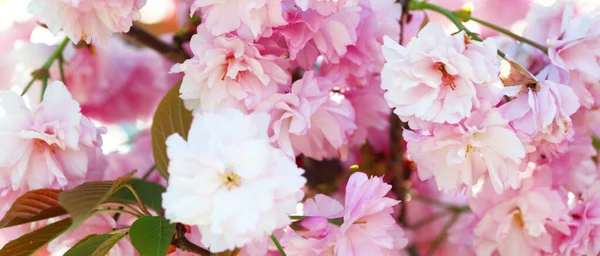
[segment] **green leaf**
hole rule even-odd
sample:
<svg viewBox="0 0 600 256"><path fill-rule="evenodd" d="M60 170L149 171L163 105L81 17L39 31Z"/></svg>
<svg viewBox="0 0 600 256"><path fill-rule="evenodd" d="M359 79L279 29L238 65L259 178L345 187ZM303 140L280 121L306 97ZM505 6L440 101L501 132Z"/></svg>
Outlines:
<svg viewBox="0 0 600 256"><path fill-rule="evenodd" d="M162 195L165 191L165 188L161 185L156 183L138 179L132 179L130 182L131 185L139 195L141 199L145 206L153 210L158 213L162 212ZM118 200L123 201L129 203L135 204L138 202L129 189L125 188L121 188L108 199L113 200Z"/></svg>
<svg viewBox="0 0 600 256"><path fill-rule="evenodd" d="M185 108L183 100L179 96L179 92L181 84L180 83L169 90L169 91L160 102L155 112L151 129L153 152L154 159L159 172L166 180L168 177L168 159L166 151L166 140L171 134L178 133L186 140L192 122L193 116L191 112Z"/></svg>
<svg viewBox="0 0 600 256"><path fill-rule="evenodd" d="M127 236L127 233L117 233L114 234L91 235L85 238L77 244L64 254L64 256L77 256L82 255L99 256L103 256L107 255L110 250L122 239Z"/></svg>
<svg viewBox="0 0 600 256"><path fill-rule="evenodd" d="M107 181L87 182L80 185L69 191L66 191L59 194L59 202L68 212L73 220L73 229L79 225L102 203L114 193L130 181L132 176L136 172L134 171L114 181Z"/></svg>
<svg viewBox="0 0 600 256"><path fill-rule="evenodd" d="M58 197L61 190L47 189L39 189L30 191L17 198L0 222L0 228L8 227L27 223L59 216L67 214L67 211L59 204Z"/></svg>
<svg viewBox="0 0 600 256"><path fill-rule="evenodd" d="M130 234L131 242L141 256L162 256L167 254L175 229L175 224L160 216L145 216L136 220L130 227Z"/></svg>
<svg viewBox="0 0 600 256"><path fill-rule="evenodd" d="M27 256L33 254L48 243L56 238L69 229L72 223L72 219L69 218L53 223L29 233L26 234L6 244L0 251L0 256Z"/></svg>

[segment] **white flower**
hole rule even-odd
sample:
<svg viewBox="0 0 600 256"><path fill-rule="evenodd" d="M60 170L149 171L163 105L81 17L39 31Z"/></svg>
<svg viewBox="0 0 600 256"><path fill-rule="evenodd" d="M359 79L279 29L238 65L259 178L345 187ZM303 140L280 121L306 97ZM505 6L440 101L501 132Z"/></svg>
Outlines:
<svg viewBox="0 0 600 256"><path fill-rule="evenodd" d="M302 176L303 170L297 167L293 159L289 158L280 150L275 148L270 144L267 132L269 117L263 113L245 115L234 109L225 109L217 113L196 114L187 141L177 134L171 135L167 140L167 152L170 160L169 169L170 175L167 190L163 197L163 204L165 215L169 220L199 227L202 234L202 241L213 253L244 246L252 241L258 241L266 239L276 229L290 224L289 214L294 213L297 202L301 199L303 194L301 190L307 180Z"/></svg>

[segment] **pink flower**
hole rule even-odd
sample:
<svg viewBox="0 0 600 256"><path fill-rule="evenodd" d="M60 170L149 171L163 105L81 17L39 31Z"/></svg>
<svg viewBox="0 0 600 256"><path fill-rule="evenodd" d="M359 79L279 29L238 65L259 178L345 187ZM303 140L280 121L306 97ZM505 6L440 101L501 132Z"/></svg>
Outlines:
<svg viewBox="0 0 600 256"><path fill-rule="evenodd" d="M193 36L191 43L191 47L195 57L173 67L173 71L180 71L186 73L180 90L182 99L186 101L186 106L191 109L199 108L203 111L210 111L225 107L234 107L242 109L255 107L261 100L277 92L279 87L289 82L290 78L286 69L286 61L281 58L270 55L262 56L256 47L247 43L238 37L230 37L226 36L214 37L208 34L206 30L207 26L203 24L198 27L198 34Z"/></svg>
<svg viewBox="0 0 600 256"><path fill-rule="evenodd" d="M579 99L580 104L589 109L595 101L591 93L594 87L593 85L600 77L597 72L600 71L600 62L596 60L598 54L588 49L594 49L600 37L600 25L598 17L595 13L584 13L593 8L585 6L585 1L557 1L554 5L548 6L534 5L527 18L527 27L524 33L531 39L543 45L548 46L549 58L544 56L546 65L550 63L565 74L559 79L548 79L572 87ZM533 48L533 54L544 55Z"/></svg>
<svg viewBox="0 0 600 256"><path fill-rule="evenodd" d="M326 237L330 232L330 224L328 219L324 217L318 216L308 217L301 220L295 222L290 225L295 231L299 235L305 238L310 238L321 239Z"/></svg>
<svg viewBox="0 0 600 256"><path fill-rule="evenodd" d="M134 20L138 20L140 16L139 10L146 4L146 0L113 0L109 1L101 0L32 0L28 7L29 11L40 18L48 27L51 32L55 34L62 30L74 43L83 40L89 43L93 40L104 42L114 33L124 32L128 32Z"/></svg>
<svg viewBox="0 0 600 256"><path fill-rule="evenodd" d="M0 138L0 181L0 187L24 191L42 188L59 188L72 187L81 183L85 180L89 169L100 169L94 164L100 164L99 154L102 143L100 136L105 130L94 127L88 119L81 115L79 105L71 96L64 85L59 82L54 82L48 86L42 102L31 110L27 108L22 98L13 92L7 92L0 94Z"/></svg>
<svg viewBox="0 0 600 256"><path fill-rule="evenodd" d="M307 131L305 135L299 136L291 136L291 142L298 151L308 157L318 160L336 158L344 158L347 154L347 149L350 139L356 128L354 110L348 100L342 98L337 101L329 97L311 117L311 127Z"/></svg>
<svg viewBox="0 0 600 256"><path fill-rule="evenodd" d="M223 0L216 1L202 0L195 0L192 4L190 12L193 13L200 8L203 15L203 24L206 24L208 31L214 36L219 36L229 32L237 31L238 35L248 39L258 39L264 31L272 27L284 26L286 22L283 17L282 5L282 1L278 0L255 1L245 1L237 0L233 1Z"/></svg>
<svg viewBox="0 0 600 256"><path fill-rule="evenodd" d="M357 38L356 43L348 46L347 51L339 62L335 63L327 62L323 63L321 70L323 74L335 80L344 79L348 77L368 77L380 72L385 62L381 49L383 42L385 35L398 42L401 32L399 19L402 12L402 8L400 4L391 0L378 1L370 0L363 0L358 3L361 8L360 18L360 22L356 30ZM405 38L409 38L409 32L405 31Z"/></svg>
<svg viewBox="0 0 600 256"><path fill-rule="evenodd" d="M76 228L61 235L59 237L48 244L48 250L51 255L56 256L62 255L66 252L81 240L85 238L89 235L98 234L104 234L113 231L113 229L117 228L117 224L111 215L105 214L100 215L95 215L89 218L81 225ZM106 254L110 256L129 255L134 255L135 251L133 247L127 239L122 239Z"/></svg>
<svg viewBox="0 0 600 256"><path fill-rule="evenodd" d="M596 83L600 78L600 53L595 50L600 42L600 17L597 13L581 14L577 15L575 12L575 6L569 2L563 5L563 9L561 26L556 37L553 32L548 39L549 51L549 56L552 63L564 69L571 71L573 76L581 76L586 83Z"/></svg>
<svg viewBox="0 0 600 256"><path fill-rule="evenodd" d="M354 7L343 9L329 16L324 17L315 12L310 10L306 12L292 11L288 14L289 25L283 27L277 30L284 38L288 45L291 59L299 63L302 68L311 69L320 54L329 62L336 63L340 62L341 57L348 51L347 47L357 42L357 34L356 30L360 22L361 8L357 6Z"/></svg>
<svg viewBox="0 0 600 256"><path fill-rule="evenodd" d="M385 97L389 106L395 108L395 113L404 120L414 117L427 121L439 123L457 123L462 119L470 116L471 111L479 105L476 88L489 83L497 81L498 67L498 60L495 55L496 47L492 40L487 40L483 43L473 41L466 45L465 33L461 32L451 36L447 36L439 24L429 23L419 33L417 38L413 38L406 48L386 37L383 50L386 61L382 73L382 82L381 87L387 91Z"/></svg>
<svg viewBox="0 0 600 256"><path fill-rule="evenodd" d="M439 190L446 192L457 192L465 188L467 195L480 178L488 177L496 193L502 193L506 188L519 188L519 165L525 156L524 147L515 133L509 129L507 121L503 119L497 109L491 109L486 111L482 110L472 113L471 117L456 125L436 125L429 133L421 134L406 130L404 134L407 142L407 151L413 161L417 164L419 177L423 180L435 177Z"/></svg>
<svg viewBox="0 0 600 256"><path fill-rule="evenodd" d="M281 239L281 242L285 249L286 253L293 255L303 256L320 255L330 255L333 253L335 244L339 233L339 227L327 222L327 234L323 237L305 237L298 233L292 230L288 230ZM344 213L344 208L341 203L334 199L325 195L318 194L312 199L307 199L304 203L304 216L311 216L332 219L341 218Z"/></svg>
<svg viewBox="0 0 600 256"><path fill-rule="evenodd" d="M382 152L387 152L389 147L388 133L389 119L391 110L387 105L383 96L383 90L378 85L378 77L374 77L369 83L365 88L353 88L343 92L344 96L352 105L355 111L356 121L357 128L352 137L351 144L359 147L367 142L376 150ZM385 139L380 138L382 133L385 134Z"/></svg>
<svg viewBox="0 0 600 256"><path fill-rule="evenodd" d="M543 141L547 141L553 143L559 143L565 139L573 136L573 128L570 116L575 113L579 107L578 98L570 87L546 80L538 83L532 88L524 87L521 95L500 107L501 115L510 122L511 127L538 142Z"/></svg>
<svg viewBox="0 0 600 256"><path fill-rule="evenodd" d="M544 174L540 173L525 179L521 188L517 190L507 190L502 195L495 194L485 183L481 192L469 202L472 210L480 219L474 231L475 238L474 245L477 255L492 255L496 252L499 256L516 255L541 255L554 252L552 230L568 234L569 232L565 219L567 211L565 202L558 192L550 189L550 182L549 177L539 177Z"/></svg>
<svg viewBox="0 0 600 256"><path fill-rule="evenodd" d="M330 81L322 77L316 76L310 71L304 74L303 78L293 83L290 93L274 95L262 102L256 107L256 111L267 112L271 115L272 129L269 133L272 141L291 157L301 154L319 160L344 156L351 136L356 128L354 110L348 100L339 95L330 96L333 85Z"/></svg>
<svg viewBox="0 0 600 256"><path fill-rule="evenodd" d="M298 7L303 11L310 9L316 10L319 14L323 16L327 16L332 14L342 9L356 6L360 0L296 0L295 2Z"/></svg>
<svg viewBox="0 0 600 256"><path fill-rule="evenodd" d="M75 99L80 102L83 114L92 118L106 123L133 122L139 119L146 120L152 117L156 106L169 88L177 82L177 75L167 75L170 64L159 55L151 50L134 47L127 44L117 37L108 40L106 46L97 45L92 53L89 49L78 49L68 48L65 67L66 84ZM52 73L53 78L61 78L57 66Z"/></svg>
<svg viewBox="0 0 600 256"><path fill-rule="evenodd" d="M343 218L344 222L340 227L340 234L336 241L335 250L336 255L386 255L395 250L399 250L403 248L407 245L408 241L405 237L404 231L397 225L395 219L392 215L393 211L392 207L400 202L384 196L390 191L391 185L385 184L381 178L377 177L368 178L366 174L358 172L351 176L346 187L345 209Z"/></svg>
<svg viewBox="0 0 600 256"><path fill-rule="evenodd" d="M592 136L587 130L586 124L588 117L581 110L573 116L574 129L574 135L571 140L565 140L556 146L556 155L548 155L544 152L535 152L539 154L536 163L540 165L538 168L547 168L552 174L553 187L562 187L573 193L580 194L585 192L591 183L592 183L598 178L598 168L592 158L598 154L593 144Z"/></svg>
<svg viewBox="0 0 600 256"><path fill-rule="evenodd" d="M275 94L262 102L256 107L256 111L260 111L269 112L271 116L271 123L272 130L270 133L271 141L284 151L289 157L294 157L300 153L295 150L291 141L292 135L301 136L306 134L311 127L311 117L320 107L324 103L329 100L329 92L326 90L321 90L321 87L330 88L332 84L326 79L319 77L315 77L313 72L309 71L304 74L303 78L293 83L291 88L291 92L283 94Z"/></svg>
<svg viewBox="0 0 600 256"><path fill-rule="evenodd" d="M570 221L569 225L571 233L570 236L566 236L560 243L559 251L561 255L567 255L571 256L580 255L596 255L600 254L600 181L595 181L583 195L583 201L577 203L574 209L572 209L570 213L573 219Z"/></svg>

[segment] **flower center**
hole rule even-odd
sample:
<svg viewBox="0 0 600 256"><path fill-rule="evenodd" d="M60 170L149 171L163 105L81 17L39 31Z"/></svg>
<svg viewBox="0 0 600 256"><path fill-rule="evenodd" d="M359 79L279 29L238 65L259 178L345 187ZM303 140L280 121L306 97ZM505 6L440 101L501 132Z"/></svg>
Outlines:
<svg viewBox="0 0 600 256"><path fill-rule="evenodd" d="M239 186L241 182L241 178L235 173L231 171L225 171L225 173L221 175L222 184L230 190L234 187L239 187Z"/></svg>
<svg viewBox="0 0 600 256"><path fill-rule="evenodd" d="M524 221L520 210L516 210L518 211L514 214L513 215L513 221L521 228L523 228L525 226L525 222Z"/></svg>
<svg viewBox="0 0 600 256"><path fill-rule="evenodd" d="M444 86L449 86L453 91L456 87L456 85L454 79L455 79L454 76L448 73L444 64L439 62L435 64L435 68L439 70L442 74L442 82Z"/></svg>
<svg viewBox="0 0 600 256"><path fill-rule="evenodd" d="M42 150L46 149L50 150L51 153L54 154L56 153L57 145L53 144L49 144L45 141L41 139L34 139L34 146L39 149Z"/></svg>

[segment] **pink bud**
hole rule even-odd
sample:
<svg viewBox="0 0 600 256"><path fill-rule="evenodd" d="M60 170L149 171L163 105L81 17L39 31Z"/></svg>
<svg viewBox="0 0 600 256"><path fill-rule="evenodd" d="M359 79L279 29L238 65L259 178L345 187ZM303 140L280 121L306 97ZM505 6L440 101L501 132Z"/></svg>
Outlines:
<svg viewBox="0 0 600 256"><path fill-rule="evenodd" d="M318 216L308 217L301 220L295 222L291 224L291 228L295 230L297 234L306 238L310 238L321 239L327 236L330 229L330 225L328 219L324 217Z"/></svg>

